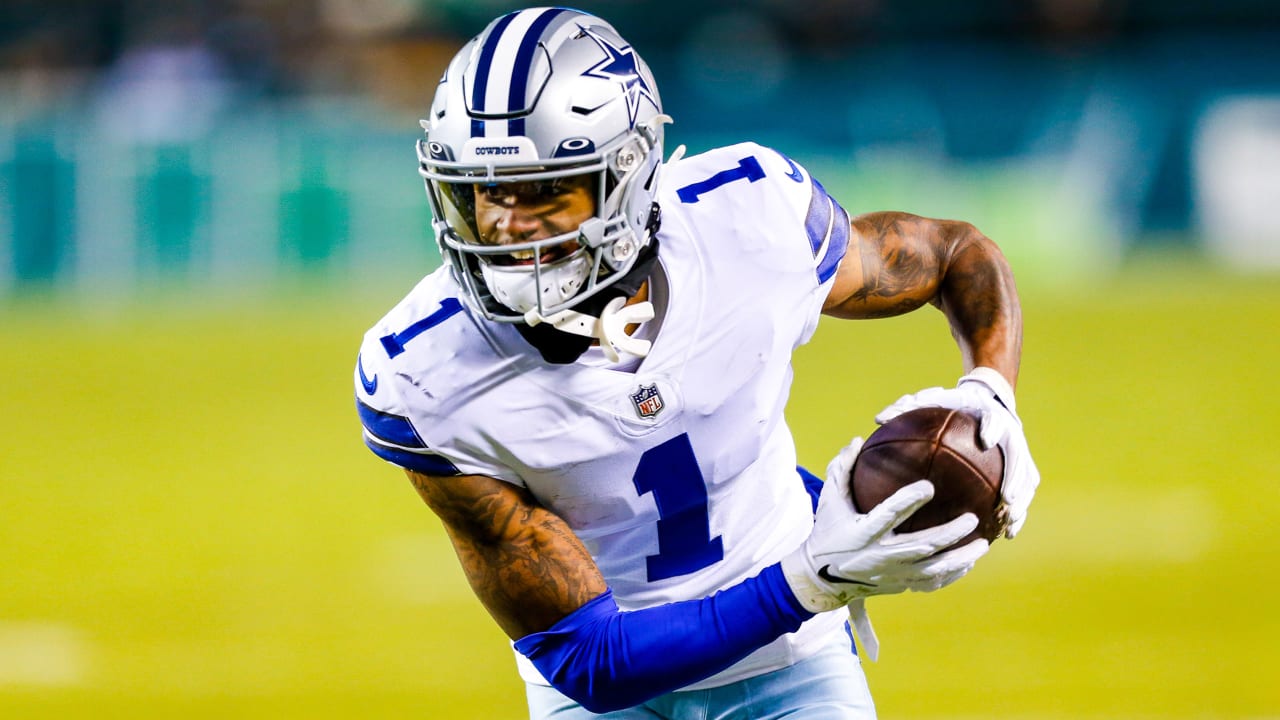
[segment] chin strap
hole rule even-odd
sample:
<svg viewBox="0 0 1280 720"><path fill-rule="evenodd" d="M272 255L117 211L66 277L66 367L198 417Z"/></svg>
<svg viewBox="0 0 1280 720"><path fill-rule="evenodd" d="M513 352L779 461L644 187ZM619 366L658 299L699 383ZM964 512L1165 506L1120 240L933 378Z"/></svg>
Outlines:
<svg viewBox="0 0 1280 720"><path fill-rule="evenodd" d="M659 206L655 203L651 207L646 229L649 241L628 273L601 292L568 309L544 316L534 308L524 314L524 323L516 323L516 329L529 344L536 349L545 361L554 364L574 363L596 341L611 362L620 362L622 352L642 358L650 351L651 342L630 337L626 332L627 324L644 322L656 316L652 303L644 302L627 305L627 300L637 294L657 263L658 241L657 234L661 216Z"/></svg>
<svg viewBox="0 0 1280 720"><path fill-rule="evenodd" d="M627 325L646 322L655 316L655 307L648 301L628 305L627 301L638 292L656 264L658 243L656 235L660 220L660 210L656 203L651 208L646 230L651 239L629 272L602 293L577 305L577 309L567 309L544 316L535 307L524 314L524 324L516 326L523 336L540 352L546 361L558 364L573 363L589 348L591 340L597 341L610 362L620 362L622 353L644 358L650 350L652 342L630 337L626 331Z"/></svg>
<svg viewBox="0 0 1280 720"><path fill-rule="evenodd" d="M563 332L598 340L601 348L610 362L619 363L622 352L644 358L651 348L651 341L633 338L626 333L626 326L651 320L655 314L654 305L648 301L627 305L625 297L617 297L607 303L598 317L568 309L546 316L539 314L535 308L526 313L525 322L530 328L545 322Z"/></svg>

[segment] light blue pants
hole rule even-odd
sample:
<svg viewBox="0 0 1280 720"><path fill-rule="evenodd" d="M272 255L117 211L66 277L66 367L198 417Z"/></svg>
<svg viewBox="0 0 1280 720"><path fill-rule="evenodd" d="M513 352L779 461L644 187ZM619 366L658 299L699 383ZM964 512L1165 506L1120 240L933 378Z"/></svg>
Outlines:
<svg viewBox="0 0 1280 720"><path fill-rule="evenodd" d="M531 720L771 720L785 717L789 720L870 720L875 718L875 709L861 664L848 642L838 636L817 654L792 666L720 687L702 690L672 692L639 706L602 715L591 713L553 688L527 683L527 695Z"/></svg>

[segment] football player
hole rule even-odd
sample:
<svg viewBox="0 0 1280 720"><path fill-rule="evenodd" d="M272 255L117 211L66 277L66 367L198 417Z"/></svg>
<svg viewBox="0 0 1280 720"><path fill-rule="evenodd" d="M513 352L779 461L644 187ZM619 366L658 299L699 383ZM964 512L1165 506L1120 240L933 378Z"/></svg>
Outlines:
<svg viewBox="0 0 1280 720"><path fill-rule="evenodd" d="M980 417L984 443L1001 446L1007 459L1002 493L1009 537L1021 527L1038 480L1014 406L1022 320L1009 267L994 244L970 225L891 212L851 217L804 168L775 150L749 142L664 162L664 114L655 80L637 53L605 20L566 8L534 8L498 17L456 55L439 83L417 152L445 265L425 278L365 336L354 373L365 442L378 456L404 469L424 501L441 518L471 586L515 647L533 718L615 717L874 717L874 707L848 630L849 606L866 655L876 652L862 600L873 595L938 589L962 577L988 549L984 539L940 553L977 525L972 514L924 531L897 534L894 528L933 495L927 480L908 486L864 515L854 511L846 484L861 441L856 439L832 461L825 484L801 470L783 413L791 384L791 352L810 338L822 313L845 318L885 317L932 303L946 314L967 370L956 387L908 395L878 416L879 422L921 405L960 408Z"/></svg>

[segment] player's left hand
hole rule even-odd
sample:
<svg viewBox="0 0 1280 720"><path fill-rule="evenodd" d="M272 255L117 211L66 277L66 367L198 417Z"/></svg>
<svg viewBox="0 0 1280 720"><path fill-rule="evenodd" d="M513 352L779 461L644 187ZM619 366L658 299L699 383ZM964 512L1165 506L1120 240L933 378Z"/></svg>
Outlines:
<svg viewBox="0 0 1280 720"><path fill-rule="evenodd" d="M1022 529L1031 502L1040 481L1039 473L1029 451L1022 424L1017 415L1013 390L1004 376L992 368L978 367L960 379L955 388L930 388L902 397L876 416L875 421L881 425L908 411L926 407L938 407L968 412L979 418L979 440L984 449L999 445L1003 453L1005 461L1001 492L1006 538L1013 538Z"/></svg>
<svg viewBox="0 0 1280 720"><path fill-rule="evenodd" d="M978 539L958 548L936 553L916 562L886 569L878 580L883 595L910 590L920 592L934 591L953 583L968 573L974 565L987 551L989 544L985 539ZM833 504L844 513L852 513L854 523L860 518L849 499L848 484L851 480L857 456L863 444L862 438L855 438L828 464L827 477L820 499L820 512L823 498L832 497L842 501ZM878 659L879 642L865 605L866 598L859 594L846 597L852 631L862 645L864 657L873 662ZM912 487L928 483L924 482L902 489L898 493L911 492ZM911 535L895 535L895 543ZM943 528L939 527L920 532L935 533ZM839 522L846 527L852 524L847 518ZM951 539L958 539L966 534L961 526L961 533ZM957 518L947 525L954 525L962 520ZM897 496L892 496L886 503L896 500ZM961 517L975 518L970 514ZM908 511L913 512L917 505Z"/></svg>

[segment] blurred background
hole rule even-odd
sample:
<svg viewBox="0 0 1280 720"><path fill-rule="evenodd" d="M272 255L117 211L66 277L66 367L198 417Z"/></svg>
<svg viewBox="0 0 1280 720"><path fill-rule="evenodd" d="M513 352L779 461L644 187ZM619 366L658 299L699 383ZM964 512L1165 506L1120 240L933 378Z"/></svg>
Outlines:
<svg viewBox="0 0 1280 720"><path fill-rule="evenodd" d="M451 55L493 17L521 5L501 0L0 0L0 574L0 715L7 717L522 717L522 695L504 639L469 594L437 523L399 476L363 450L350 400L351 366L362 332L439 261L412 149L436 83ZM1280 619L1275 607L1280 409L1280 4L1258 0L1005 0L984 3L908 0L678 2L668 0L575 3L610 20L652 66L669 114L668 148L758 140L804 163L852 213L891 209L974 221L1009 255L1023 292L1028 334L1019 402L1046 482L1023 539L997 547L972 578L937 595L877 601L885 657L868 671L884 717L1280 717ZM816 469L898 394L955 380L960 365L941 316L927 311L886 323L829 323L799 355L790 418L804 463Z"/></svg>
<svg viewBox="0 0 1280 720"><path fill-rule="evenodd" d="M637 1L579 4L608 16L650 61L676 125L670 135L693 150L752 137L806 162L856 210L898 208L975 220L1000 240L1024 271L1067 281L1105 269L1148 247L1193 248L1242 267L1280 267L1276 167L1280 165L1280 6L1261 0L1036 0L957 4L941 0L812 2L802 11L781 0L690 3ZM409 147L443 67L462 42L514 3L493 0L322 0L314 2L211 0L6 0L0 11L0 293L11 296L30 289L126 291L158 282L198 284L268 280L299 269L380 274L389 264L430 261L429 225Z"/></svg>

